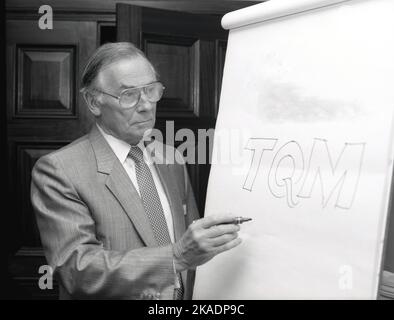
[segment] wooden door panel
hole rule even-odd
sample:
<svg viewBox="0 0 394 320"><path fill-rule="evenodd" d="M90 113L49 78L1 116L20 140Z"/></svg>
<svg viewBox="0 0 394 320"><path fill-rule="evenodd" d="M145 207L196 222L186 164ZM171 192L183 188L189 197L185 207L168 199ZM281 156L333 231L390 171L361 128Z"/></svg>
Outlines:
<svg viewBox="0 0 394 320"><path fill-rule="evenodd" d="M7 63L7 102L8 134L10 138L17 136L36 136L36 127L42 127L44 131L46 127L63 127L61 131L50 131L49 136L56 136L61 135L63 140L68 140L70 136L76 138L86 132L92 123L92 118L78 90L79 84L85 63L96 47L96 22L57 21L54 30L43 31L37 28L37 21L8 20L6 25L7 31L6 57ZM48 136L48 132L38 132L44 135ZM67 119L68 127L62 124Z"/></svg>
<svg viewBox="0 0 394 320"><path fill-rule="evenodd" d="M143 34L143 49L149 59L158 71L160 76L160 80L164 83L166 88L162 100L158 103L157 110L157 115L164 118L171 117L175 118L180 117L194 117L198 116L198 96L194 95L194 90L199 84L198 68L200 56L198 39L194 38L156 35L152 34Z"/></svg>
<svg viewBox="0 0 394 320"><path fill-rule="evenodd" d="M14 118L44 118L48 117L55 118L76 118L75 96L76 88L76 46L21 45L16 48L17 54L16 67L17 73L16 86L17 98Z"/></svg>

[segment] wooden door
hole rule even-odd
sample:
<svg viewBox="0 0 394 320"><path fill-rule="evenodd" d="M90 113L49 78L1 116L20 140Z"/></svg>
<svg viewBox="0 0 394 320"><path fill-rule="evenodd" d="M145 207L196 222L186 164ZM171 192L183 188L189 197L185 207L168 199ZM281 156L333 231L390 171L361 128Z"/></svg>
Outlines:
<svg viewBox="0 0 394 320"><path fill-rule="evenodd" d="M79 85L84 64L96 48L96 23L92 21L69 21L55 20L53 30L40 30L37 25L38 18L32 16L28 19L7 19L6 60L7 101L6 116L7 122L8 186L10 209L6 215L5 223L7 227L7 253L12 255L9 260L8 270L14 283L9 285L14 292L10 294L17 298L57 298L57 290L43 290L39 288L40 267L46 265L34 214L30 200L31 170L38 158L61 147L86 133L89 129L93 120L79 92Z"/></svg>
<svg viewBox="0 0 394 320"><path fill-rule="evenodd" d="M199 129L201 134L206 130L214 128L216 119L228 32L221 27L221 15L189 13L136 6L127 4L117 4L117 41L131 41L144 51L149 59L157 69L166 88L163 99L158 103L156 128L161 130L164 137L164 141L171 142L172 128L173 124L175 134L182 129L189 129L193 131L196 138L194 142L195 148L194 163L189 163L188 168L201 216L203 213L210 165L208 157L203 157L201 149L197 148L197 143L205 143L207 151L213 139L205 138L197 139ZM175 148L186 141L186 137L180 141L175 141ZM190 159L192 155L183 154Z"/></svg>

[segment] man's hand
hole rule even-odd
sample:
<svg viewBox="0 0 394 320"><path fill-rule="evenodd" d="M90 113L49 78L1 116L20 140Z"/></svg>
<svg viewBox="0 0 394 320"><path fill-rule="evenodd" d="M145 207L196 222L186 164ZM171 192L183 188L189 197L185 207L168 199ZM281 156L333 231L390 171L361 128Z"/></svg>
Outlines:
<svg viewBox="0 0 394 320"><path fill-rule="evenodd" d="M216 215L203 218L195 221L191 224L183 235L173 246L175 267L177 272L187 269L193 269L203 264L211 259L216 255L220 253L231 249L237 246L241 243L241 239L238 236L239 226L232 223L236 217L232 216L222 216Z"/></svg>

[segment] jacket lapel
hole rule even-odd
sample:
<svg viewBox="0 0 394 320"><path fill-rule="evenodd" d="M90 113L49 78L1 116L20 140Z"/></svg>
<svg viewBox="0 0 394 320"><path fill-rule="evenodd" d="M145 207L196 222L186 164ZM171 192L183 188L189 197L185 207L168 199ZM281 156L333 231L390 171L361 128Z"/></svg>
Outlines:
<svg viewBox="0 0 394 320"><path fill-rule="evenodd" d="M96 156L98 172L109 175L108 176L105 183L107 187L119 202L130 219L132 221L140 236L147 246L157 246L153 231L144 210L140 197L133 184L130 180L122 165L95 125L94 125L90 133L89 138Z"/></svg>
<svg viewBox="0 0 394 320"><path fill-rule="evenodd" d="M106 185L120 203L138 231L141 237L147 246L157 246L153 231L142 204L140 197L120 162L116 161L112 170L106 181Z"/></svg>

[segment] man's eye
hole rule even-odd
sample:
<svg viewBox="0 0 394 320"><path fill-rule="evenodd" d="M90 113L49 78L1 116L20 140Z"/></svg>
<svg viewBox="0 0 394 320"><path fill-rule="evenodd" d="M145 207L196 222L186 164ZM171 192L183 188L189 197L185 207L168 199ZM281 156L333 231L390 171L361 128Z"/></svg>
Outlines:
<svg viewBox="0 0 394 320"><path fill-rule="evenodd" d="M137 94L135 90L129 90L131 91L127 91L122 94L126 97L133 97L137 95L135 94Z"/></svg>

